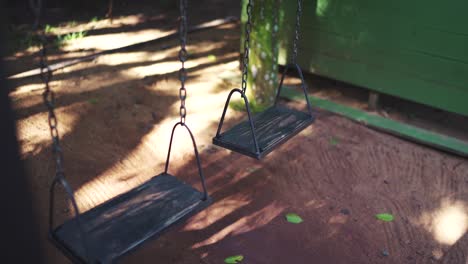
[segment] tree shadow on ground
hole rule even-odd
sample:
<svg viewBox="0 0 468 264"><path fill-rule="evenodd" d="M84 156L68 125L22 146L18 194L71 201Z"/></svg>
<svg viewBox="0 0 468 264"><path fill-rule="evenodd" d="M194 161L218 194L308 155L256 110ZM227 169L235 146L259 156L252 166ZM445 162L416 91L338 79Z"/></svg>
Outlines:
<svg viewBox="0 0 468 264"><path fill-rule="evenodd" d="M136 33L142 30L149 29L158 29L164 31L173 30L177 29L178 14L178 10L163 8L153 2L145 1L132 1L131 3L127 3L120 8L116 6L116 11L120 17L125 17L136 16L136 23L115 25L110 23L107 27L97 28L90 28L86 27L86 36L102 36L110 34L129 33L133 32ZM224 1L204 0L204 2L189 6L189 27L213 20L230 16L237 16L239 8L237 1ZM76 24L84 24L89 23L91 19L97 16L91 16L87 13L79 12L72 12L72 14L62 13L52 14L44 18L42 24L60 25L70 21ZM35 57L36 54L22 50L16 50L23 53L17 54L14 61L8 59L7 63L18 69L14 72L26 71L27 69L18 68L24 63L19 62L13 63L18 60L27 62L31 61L31 57ZM19 31L15 28L19 25L11 25L9 41L17 41L15 36ZM58 55L68 53L60 49L53 49L52 54ZM56 36L49 36L53 40ZM203 16L197 15L203 13ZM32 20L30 22L32 29ZM23 28L28 26L22 25ZM24 37L27 38L26 32ZM10 53L10 57L14 55Z"/></svg>
<svg viewBox="0 0 468 264"><path fill-rule="evenodd" d="M217 147L206 147L201 156L210 194L214 201L213 205L190 220L129 256L124 263L150 263L156 259L169 263L221 263L226 256L243 254L249 263L303 263L307 260L312 260L316 263L376 263L384 261L391 263L429 263L433 260L432 251L441 246L419 220L427 213L438 209L442 198L456 198L466 202L468 198L462 188L449 183L464 178L463 168L468 169L467 162L460 164L461 159L373 131L343 118L319 112L316 123L289 141L260 162ZM448 247L442 263L465 263L450 261L454 259L463 261L466 256L466 233L455 245ZM196 167L192 159L172 174L199 188ZM298 212L305 220L301 225L292 225L285 222L283 216L287 212ZM383 211L393 213L397 219L393 223L378 222L373 215ZM442 165L444 172L437 174L438 180L430 180L434 175L427 172L437 170ZM217 124L212 124L209 130L214 135ZM388 256L381 255L383 250L390 252ZM331 143L330 138L336 138L338 143Z"/></svg>
<svg viewBox="0 0 468 264"><path fill-rule="evenodd" d="M165 74L145 76L147 78L132 79L105 86L101 86L96 89L74 94L60 92L56 98L58 111L59 129L64 127L63 122L68 123L66 131L61 134L61 141L64 152L66 176L72 186L77 190L90 183L100 185L99 192L91 190L83 194L85 204L89 206L96 205L116 195L121 191L127 189L133 184L132 180L141 181L141 175L134 175L130 172L125 176L114 179L101 179L96 177L122 163L125 158L132 157L132 152L142 145L142 139L150 133L156 125L168 117L177 115L173 111L173 105L177 103L179 99L176 95L170 95L165 91L159 91L158 87L160 83L175 82L174 90L178 89L178 70ZM27 140L21 143L25 145L35 144L31 151L24 153L25 162L36 190L36 197L40 197L37 202L41 212L47 212L47 197L49 185L54 175L54 167L51 155L50 141L48 140L32 143ZM45 110L41 101L28 107L17 109L18 119L39 118L43 117L46 124ZM191 68L189 72L196 72L211 66L233 60L229 57L215 62L203 63L195 67ZM58 219L67 218L69 214L67 201L58 202ZM122 188L112 188L112 191L103 189L113 181L121 182ZM47 230L45 213L41 223L41 230ZM104 66L101 71L112 71L112 67ZM199 78L199 74L189 74L190 79ZM141 161L144 165L151 158L147 157ZM70 78L78 73L74 72L67 74ZM124 65L123 68L137 65ZM143 62L139 65L153 64Z"/></svg>
<svg viewBox="0 0 468 264"><path fill-rule="evenodd" d="M150 75L137 79L129 80L125 82L119 82L117 87L110 85L110 87L101 87L95 90L81 92L70 89L71 93L67 93L57 98L56 108L63 107L82 102L90 102L94 104L93 100L106 97L106 90L110 90L109 94L126 93L135 100L134 104L142 104L138 102L141 101L146 97L142 95L139 96L135 95L133 97L129 91L133 89L144 89L145 86L158 83L160 81L171 79L177 80L179 69L171 72L163 74ZM160 60L145 62L121 64L117 66L112 66L100 65L59 75L53 78L56 80L65 80L72 81L77 79L80 80L82 76L89 76L85 79L93 78L86 74L92 71L92 75L98 75L112 72L116 72L135 67L152 65L158 63L166 61L173 61L175 57L169 59L165 58ZM26 108L22 108L17 114L17 119L22 119L43 112L45 104L41 101ZM188 69L195 72L204 68L211 67L221 63L232 61L235 56L230 56L214 62L205 63ZM201 76L198 74L189 74L189 78L194 79ZM200 53L198 57L204 57L208 54L213 54L212 50L211 52ZM118 102L115 102L116 108L119 109ZM115 95L110 97L114 99ZM122 89L122 91L117 90Z"/></svg>

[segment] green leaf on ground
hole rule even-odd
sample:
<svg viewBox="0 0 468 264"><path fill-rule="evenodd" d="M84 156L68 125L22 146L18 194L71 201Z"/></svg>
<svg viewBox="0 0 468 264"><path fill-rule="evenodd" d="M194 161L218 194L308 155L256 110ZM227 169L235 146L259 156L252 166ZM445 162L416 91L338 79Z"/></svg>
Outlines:
<svg viewBox="0 0 468 264"><path fill-rule="evenodd" d="M234 255L236 256L231 256L226 258L224 261L226 263L240 263L244 258L244 256L242 255Z"/></svg>
<svg viewBox="0 0 468 264"><path fill-rule="evenodd" d="M394 220L394 216L392 214L384 213L380 213L382 214L377 214L376 217L378 219L386 222L390 222Z"/></svg>
<svg viewBox="0 0 468 264"><path fill-rule="evenodd" d="M287 221L291 223L298 224L303 222L303 219L298 215L294 213L288 213L287 215L286 213L286 217L285 215Z"/></svg>
<svg viewBox="0 0 468 264"><path fill-rule="evenodd" d="M98 103L98 99L96 98L92 98L88 100L89 103L94 105Z"/></svg>
<svg viewBox="0 0 468 264"><path fill-rule="evenodd" d="M207 57L209 61L215 62L217 59L218 58L214 55L212 53L211 55L207 55L209 56Z"/></svg>
<svg viewBox="0 0 468 264"><path fill-rule="evenodd" d="M338 145L339 141L337 138L333 137L331 139L330 137L329 143L334 146L337 145Z"/></svg>

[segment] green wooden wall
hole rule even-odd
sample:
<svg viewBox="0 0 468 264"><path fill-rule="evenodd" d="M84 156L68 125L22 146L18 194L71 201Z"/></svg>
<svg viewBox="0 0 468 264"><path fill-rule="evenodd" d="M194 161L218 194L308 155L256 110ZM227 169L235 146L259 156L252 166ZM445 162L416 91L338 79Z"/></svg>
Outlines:
<svg viewBox="0 0 468 264"><path fill-rule="evenodd" d="M301 54L298 61L304 70L317 74L428 105L468 116L468 0L437 1L433 0L394 0L390 1L376 0L304 0L304 14L302 20L302 40L299 46ZM295 0L283 0L281 10L282 27L280 34L281 45L279 63L284 64L288 56L288 49L292 43L292 37L296 4ZM260 4L262 0L254 0L255 4Z"/></svg>

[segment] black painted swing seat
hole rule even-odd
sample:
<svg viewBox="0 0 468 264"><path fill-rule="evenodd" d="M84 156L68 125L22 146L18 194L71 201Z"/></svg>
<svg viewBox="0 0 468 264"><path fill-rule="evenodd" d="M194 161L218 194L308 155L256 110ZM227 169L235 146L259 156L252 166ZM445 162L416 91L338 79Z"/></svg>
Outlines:
<svg viewBox="0 0 468 264"><path fill-rule="evenodd" d="M309 114L282 106L273 106L253 117L253 121L258 142L259 152L256 149L251 132L250 120L246 120L236 125L227 131L212 139L214 144L243 154L254 158L261 159L277 147L298 133L311 124L313 120Z"/></svg>
<svg viewBox="0 0 468 264"><path fill-rule="evenodd" d="M212 202L209 198L203 200L203 193L180 181L175 177L165 173L154 177L140 186L80 215L81 225L85 234L89 251L88 255L92 256L93 263L109 263L128 252L150 238L154 238L170 227L179 222L206 208ZM54 230L51 235L51 239L70 257L76 262L86 263L88 258L85 250L80 242L80 231L75 218L66 222Z"/></svg>
<svg viewBox="0 0 468 264"><path fill-rule="evenodd" d="M72 189L63 177L56 177L51 185L49 235L53 243L68 257L75 263L113 263L118 259L139 246L149 239L157 237L174 225L187 219L210 205L212 200L208 195L202 170L199 155L193 135L189 128L183 122L179 122L173 128L171 135L165 168L164 172L150 179L141 185L106 202L84 213L80 213ZM185 127L192 140L199 174L203 191L198 190L169 174L168 171L174 133L178 126ZM75 217L54 228L53 218L55 187L58 183L63 186L72 203Z"/></svg>
<svg viewBox="0 0 468 264"><path fill-rule="evenodd" d="M218 129L216 136L213 139L213 144L257 159L261 159L276 148L310 125L314 120L308 98L306 84L300 67L296 64L289 64L285 67L278 89L274 105L266 110L252 117L247 97L241 89L233 89L228 96ZM278 105L279 98L283 84L284 78L290 69L295 69L301 79L301 85L307 105L308 112L304 112ZM236 92L240 93L244 101L248 116L247 120L243 121L226 131L221 133L221 129L223 124L228 105L232 96Z"/></svg>

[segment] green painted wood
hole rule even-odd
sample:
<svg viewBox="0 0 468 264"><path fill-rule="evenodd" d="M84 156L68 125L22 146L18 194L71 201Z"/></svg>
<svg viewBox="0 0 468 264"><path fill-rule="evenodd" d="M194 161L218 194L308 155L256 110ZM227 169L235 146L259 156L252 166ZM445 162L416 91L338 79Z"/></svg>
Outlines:
<svg viewBox="0 0 468 264"><path fill-rule="evenodd" d="M447 3L433 0L396 1L348 0L304 0L304 16L302 20L302 40L299 46L301 54L298 59L300 66L310 72L370 89L464 115L468 115L468 26L468 18L465 14L468 9L468 1L454 0ZM280 40L279 63L286 64L292 42L296 1L282 1L281 9L282 21L280 31Z"/></svg>
<svg viewBox="0 0 468 264"><path fill-rule="evenodd" d="M443 135L429 131L397 121L376 115L370 114L364 111L339 104L334 102L309 95L309 99L313 107L317 107L351 119L372 128L382 131L407 139L439 149L453 153L464 157L468 157L468 142L463 141L455 138ZM288 87L283 88L282 96L292 100L303 101L303 93Z"/></svg>

